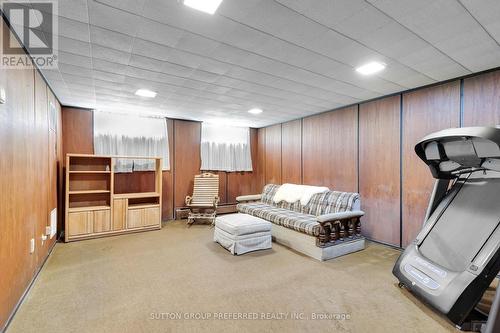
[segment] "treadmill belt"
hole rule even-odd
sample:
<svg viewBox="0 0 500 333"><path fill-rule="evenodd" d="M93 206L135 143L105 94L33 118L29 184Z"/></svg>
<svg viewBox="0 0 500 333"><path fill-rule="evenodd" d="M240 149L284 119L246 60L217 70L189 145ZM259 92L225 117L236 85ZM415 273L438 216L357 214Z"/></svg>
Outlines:
<svg viewBox="0 0 500 333"><path fill-rule="evenodd" d="M419 249L424 256L439 265L453 271L464 271L468 266L500 222L500 178L481 178L471 179L470 177L444 212L422 243Z"/></svg>

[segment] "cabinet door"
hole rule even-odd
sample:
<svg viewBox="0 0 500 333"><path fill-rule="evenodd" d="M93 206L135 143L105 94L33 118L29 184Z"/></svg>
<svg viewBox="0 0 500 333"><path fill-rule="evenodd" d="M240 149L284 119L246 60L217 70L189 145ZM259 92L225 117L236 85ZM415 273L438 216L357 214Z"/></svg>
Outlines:
<svg viewBox="0 0 500 333"><path fill-rule="evenodd" d="M112 228L114 231L126 229L127 205L127 199L115 199L113 202L113 215Z"/></svg>
<svg viewBox="0 0 500 333"><path fill-rule="evenodd" d="M102 232L106 232L111 230L111 222L110 211L111 210L108 209L104 210L98 210L93 212L93 232L96 233Z"/></svg>
<svg viewBox="0 0 500 333"><path fill-rule="evenodd" d="M144 223L144 209L130 209L128 210L127 223L127 228L136 228L143 227Z"/></svg>
<svg viewBox="0 0 500 333"><path fill-rule="evenodd" d="M160 208L158 207L154 207L150 208L145 208L144 211L144 225L146 226L155 225L159 225L160 221Z"/></svg>
<svg viewBox="0 0 500 333"><path fill-rule="evenodd" d="M68 230L68 234L70 237L80 235L89 234L93 232L93 228L92 223L93 217L92 212L75 212L69 213Z"/></svg>

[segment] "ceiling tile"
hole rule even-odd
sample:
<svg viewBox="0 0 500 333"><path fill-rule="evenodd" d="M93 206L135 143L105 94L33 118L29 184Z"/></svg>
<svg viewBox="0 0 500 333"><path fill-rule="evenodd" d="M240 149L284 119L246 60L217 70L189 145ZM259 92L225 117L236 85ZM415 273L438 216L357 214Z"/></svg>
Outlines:
<svg viewBox="0 0 500 333"><path fill-rule="evenodd" d="M187 119L236 122L246 125L261 126L297 118L412 88L500 66L500 24L497 13L500 8L499 1L445 0L356 0L342 1L320 0L225 0L215 15L209 15L192 9L175 0L66 0L59 3L57 42L59 62L57 69L43 71L44 76L62 103L75 106L96 108L102 110L175 116ZM370 77L359 76L354 70L358 65L375 60L388 64L384 71ZM147 88L158 92L156 99L141 99L133 94L139 88ZM265 109L265 113L258 117L249 115L246 110L257 105ZM53 37L45 30L44 39Z"/></svg>
<svg viewBox="0 0 500 333"><path fill-rule="evenodd" d="M130 53L132 51L133 43L133 37L128 35L95 26L90 26L90 39L92 43L98 45L118 50L124 52Z"/></svg>
<svg viewBox="0 0 500 333"><path fill-rule="evenodd" d="M140 14L133 14L129 12L94 1L89 1L90 23L92 25L100 27L118 32L132 36L134 37L141 21Z"/></svg>

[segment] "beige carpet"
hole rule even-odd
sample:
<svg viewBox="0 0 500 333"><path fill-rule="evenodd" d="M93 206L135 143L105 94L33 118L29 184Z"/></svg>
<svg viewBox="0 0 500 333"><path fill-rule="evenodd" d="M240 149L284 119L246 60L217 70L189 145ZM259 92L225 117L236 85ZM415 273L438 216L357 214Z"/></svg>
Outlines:
<svg viewBox="0 0 500 333"><path fill-rule="evenodd" d="M64 244L58 244L8 329L7 333L48 332L192 332L204 331L225 332L333 332L454 332L453 326L440 316L423 305L406 291L399 289L390 271L400 252L371 242L364 251L321 263L274 243L273 249L234 257L212 240L213 229L206 225L196 225L188 229L183 221L168 222L162 230L158 231Z"/></svg>

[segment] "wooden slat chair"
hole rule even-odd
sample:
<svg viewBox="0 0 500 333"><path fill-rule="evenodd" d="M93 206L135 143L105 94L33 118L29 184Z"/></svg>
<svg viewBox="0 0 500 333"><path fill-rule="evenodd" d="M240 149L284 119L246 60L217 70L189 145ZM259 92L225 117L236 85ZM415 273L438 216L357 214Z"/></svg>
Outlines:
<svg viewBox="0 0 500 333"><path fill-rule="evenodd" d="M195 176L194 181L193 196L187 196L185 200L186 205L189 209L188 222L189 227L197 219L206 219L211 220L213 226L215 222L216 212L217 206L220 200L218 195L219 189L219 175L210 173L205 173Z"/></svg>

